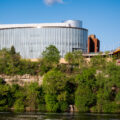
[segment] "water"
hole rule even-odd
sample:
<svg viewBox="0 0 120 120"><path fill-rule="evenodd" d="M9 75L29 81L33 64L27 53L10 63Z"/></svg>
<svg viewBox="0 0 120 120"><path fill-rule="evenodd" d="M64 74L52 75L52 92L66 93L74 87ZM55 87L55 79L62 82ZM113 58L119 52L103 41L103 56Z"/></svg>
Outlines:
<svg viewBox="0 0 120 120"><path fill-rule="evenodd" d="M29 112L31 113L15 113L17 114L13 113L0 113L0 120L120 120L120 115L118 114L99 114L83 113L82 114L76 113L72 114L74 113L35 113Z"/></svg>

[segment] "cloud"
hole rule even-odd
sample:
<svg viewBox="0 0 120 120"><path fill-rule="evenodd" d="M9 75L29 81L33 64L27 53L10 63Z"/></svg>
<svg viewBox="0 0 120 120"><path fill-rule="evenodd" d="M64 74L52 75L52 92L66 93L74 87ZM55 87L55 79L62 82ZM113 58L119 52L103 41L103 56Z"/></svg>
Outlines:
<svg viewBox="0 0 120 120"><path fill-rule="evenodd" d="M44 1L46 5L51 5L55 3L61 3L62 5L63 1L64 0L44 0Z"/></svg>

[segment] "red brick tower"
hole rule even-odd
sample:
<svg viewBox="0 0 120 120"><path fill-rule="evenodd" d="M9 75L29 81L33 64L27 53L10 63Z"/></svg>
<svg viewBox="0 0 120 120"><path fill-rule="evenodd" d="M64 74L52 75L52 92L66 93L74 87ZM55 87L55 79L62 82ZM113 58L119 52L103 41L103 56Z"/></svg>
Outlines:
<svg viewBox="0 0 120 120"><path fill-rule="evenodd" d="M100 51L100 42L96 37L95 35L90 35L88 38L88 53L92 53L90 52L95 53L96 53Z"/></svg>

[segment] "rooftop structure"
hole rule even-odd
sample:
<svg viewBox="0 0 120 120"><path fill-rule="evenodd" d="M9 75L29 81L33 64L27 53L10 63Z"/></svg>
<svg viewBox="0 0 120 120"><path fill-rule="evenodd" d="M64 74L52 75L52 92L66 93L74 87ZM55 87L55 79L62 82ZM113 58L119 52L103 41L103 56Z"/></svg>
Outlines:
<svg viewBox="0 0 120 120"><path fill-rule="evenodd" d="M47 23L33 24L0 24L0 29L7 29L11 28L9 29L14 28L38 28L53 27L69 27L67 28L71 27L76 28L74 27L78 28L82 28L82 21L76 20L72 21L74 20L68 20L66 21L62 22L64 23Z"/></svg>

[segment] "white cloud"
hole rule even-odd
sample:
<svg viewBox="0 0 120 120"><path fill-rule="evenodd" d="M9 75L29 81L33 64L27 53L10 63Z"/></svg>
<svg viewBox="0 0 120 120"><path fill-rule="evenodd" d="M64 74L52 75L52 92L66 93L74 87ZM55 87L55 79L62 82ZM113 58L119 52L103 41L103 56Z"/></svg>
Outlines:
<svg viewBox="0 0 120 120"><path fill-rule="evenodd" d="M44 0L45 4L50 5L51 5L55 3L63 3L63 0Z"/></svg>

